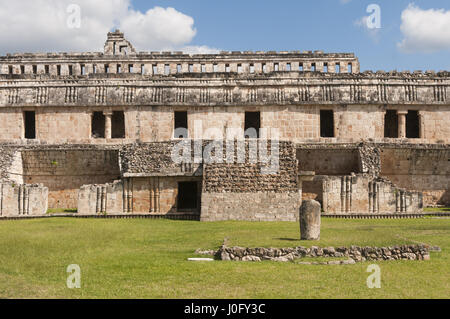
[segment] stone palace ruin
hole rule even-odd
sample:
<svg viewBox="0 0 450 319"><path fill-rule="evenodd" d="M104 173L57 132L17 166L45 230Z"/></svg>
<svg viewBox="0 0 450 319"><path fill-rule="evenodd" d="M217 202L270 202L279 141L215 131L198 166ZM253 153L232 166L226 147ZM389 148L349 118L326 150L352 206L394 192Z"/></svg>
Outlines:
<svg viewBox="0 0 450 319"><path fill-rule="evenodd" d="M450 72L407 72L361 71L355 54L312 52L229 52L190 55L179 52L137 52L120 31L108 33L103 53L82 53L10 54L0 57L0 217L24 217L45 215L48 209L78 209L77 215L141 215L170 216L208 221L223 220L297 220L302 199L315 199L322 204L323 214L413 214L422 212L423 206L450 205ZM176 163L172 155L175 148L182 144L194 153L208 151L208 145L219 142L212 154L227 161L184 160ZM252 145L258 145L257 152L277 156L277 172L263 173L268 163L252 157ZM241 160L223 151L225 144L233 150L242 150L245 155ZM229 135L231 127L238 134Z"/></svg>

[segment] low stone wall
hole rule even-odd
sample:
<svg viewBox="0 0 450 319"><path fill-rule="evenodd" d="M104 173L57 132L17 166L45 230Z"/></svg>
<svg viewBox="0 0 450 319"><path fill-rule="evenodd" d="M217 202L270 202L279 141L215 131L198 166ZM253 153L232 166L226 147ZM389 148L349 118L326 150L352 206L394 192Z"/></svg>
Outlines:
<svg viewBox="0 0 450 319"><path fill-rule="evenodd" d="M324 248L313 246L310 248L301 247L289 248L253 248L231 247L222 246L215 254L216 258L223 260L242 261L261 261L265 260L286 262L307 257L315 257L338 258L346 257L355 262L370 261L393 260L430 260L429 252L430 248L425 245L401 245L403 246L381 247L361 247L357 246L345 247L328 247ZM339 261L332 261L331 264L337 264L342 263Z"/></svg>
<svg viewBox="0 0 450 319"><path fill-rule="evenodd" d="M48 207L48 188L43 186L42 184L16 184L13 182L5 181L0 183L0 217L19 217L38 216L42 216L46 214Z"/></svg>

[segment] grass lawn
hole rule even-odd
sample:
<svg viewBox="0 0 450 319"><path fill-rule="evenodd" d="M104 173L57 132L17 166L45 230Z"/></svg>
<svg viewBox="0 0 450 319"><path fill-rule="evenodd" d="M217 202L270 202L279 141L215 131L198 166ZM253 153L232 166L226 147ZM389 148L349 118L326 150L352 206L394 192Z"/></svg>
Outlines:
<svg viewBox="0 0 450 319"><path fill-rule="evenodd" d="M49 209L47 210L47 214L62 214L73 213L77 213L77 209L64 209L60 208L62 209Z"/></svg>
<svg viewBox="0 0 450 319"><path fill-rule="evenodd" d="M47 219L0 221L0 298L284 298L448 298L450 294L449 284L450 256L450 219L442 218L371 220L322 219L322 238L319 242L299 241L299 224L288 222L224 222L204 223L189 221L181 221L134 219L96 219L50 218ZM217 261L200 263L186 261L190 257L202 257L194 254L195 249L217 249L225 237L229 238L230 245L275 247L318 246L381 246L422 242L441 247L442 252L431 252L431 261L392 261L376 262L381 268L381 289L369 289L366 285L368 262L351 265L301 265L293 263L262 262L258 263ZM68 289L66 285L67 276L66 269L69 264L78 264L81 268L81 289Z"/></svg>
<svg viewBox="0 0 450 319"><path fill-rule="evenodd" d="M426 207L425 209L424 207L424 212L450 212L450 207Z"/></svg>

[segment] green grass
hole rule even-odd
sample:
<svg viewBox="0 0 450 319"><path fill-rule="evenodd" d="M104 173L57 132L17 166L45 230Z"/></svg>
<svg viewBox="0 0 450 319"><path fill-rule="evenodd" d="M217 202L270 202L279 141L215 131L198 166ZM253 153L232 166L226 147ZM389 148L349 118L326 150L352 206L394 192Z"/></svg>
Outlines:
<svg viewBox="0 0 450 319"><path fill-rule="evenodd" d="M77 213L77 209L66 209L58 208L56 209L48 209L46 213L49 214L62 214L73 213Z"/></svg>
<svg viewBox="0 0 450 319"><path fill-rule="evenodd" d="M297 223L285 222L225 222L205 223L186 221L131 219L104 219L49 218L45 219L0 221L0 298L356 298L448 298L450 294L449 286L450 244L450 219L441 218L385 220L362 220L322 219L321 241L299 241L299 227ZM194 254L195 249L217 249L225 237L229 238L230 245L271 247L320 246L381 246L422 242L441 247L443 252L432 252L430 261L381 261L376 263L381 267L381 289L368 289L366 285L368 262L351 265L301 265L293 263L280 263L267 261L258 263L217 261L203 263L186 261L190 257L201 257ZM81 268L82 289L67 289L66 284L67 276L66 269L69 264L78 264Z"/></svg>
<svg viewBox="0 0 450 319"><path fill-rule="evenodd" d="M424 207L424 212L450 212L450 207L426 207L425 209Z"/></svg>

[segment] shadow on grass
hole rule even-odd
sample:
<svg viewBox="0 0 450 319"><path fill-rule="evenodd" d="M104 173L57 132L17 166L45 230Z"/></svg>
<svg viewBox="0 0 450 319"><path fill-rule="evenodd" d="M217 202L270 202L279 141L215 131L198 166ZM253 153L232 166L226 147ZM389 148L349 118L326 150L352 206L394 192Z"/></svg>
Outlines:
<svg viewBox="0 0 450 319"><path fill-rule="evenodd" d="M298 242L302 241L298 238L274 238L275 240L288 241L300 241Z"/></svg>

